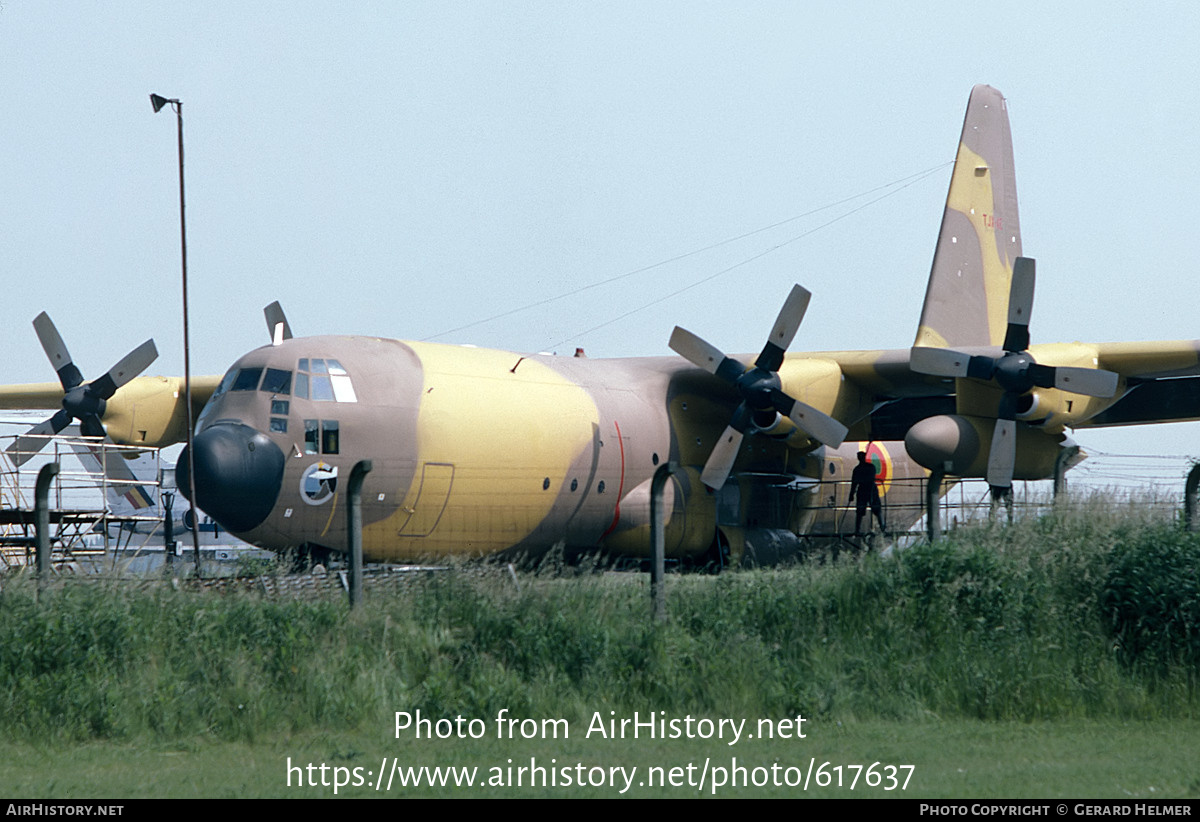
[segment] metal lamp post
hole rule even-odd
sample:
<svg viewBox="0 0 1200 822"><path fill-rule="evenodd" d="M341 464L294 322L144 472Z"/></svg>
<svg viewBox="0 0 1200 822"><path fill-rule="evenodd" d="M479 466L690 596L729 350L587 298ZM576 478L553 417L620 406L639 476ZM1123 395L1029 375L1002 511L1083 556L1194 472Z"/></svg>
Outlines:
<svg viewBox="0 0 1200 822"><path fill-rule="evenodd" d="M170 99L151 93L150 98L154 112L158 112L166 105L170 104L177 116L181 247L184 360L184 383L187 426L186 435L188 480L191 491L193 512L196 507L196 493L193 448L193 417L190 375L190 356L188 306L187 256L184 187L184 155L182 103L179 99ZM199 517L194 514L192 532L194 551L195 573L198 579L201 572L200 553L198 533Z"/></svg>

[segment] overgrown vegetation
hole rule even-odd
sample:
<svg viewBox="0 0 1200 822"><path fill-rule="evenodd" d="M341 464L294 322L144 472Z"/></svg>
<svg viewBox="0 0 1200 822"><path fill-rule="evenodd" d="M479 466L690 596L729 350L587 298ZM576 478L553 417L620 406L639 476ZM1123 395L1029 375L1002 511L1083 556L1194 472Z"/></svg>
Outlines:
<svg viewBox="0 0 1200 822"><path fill-rule="evenodd" d="M522 579L519 590L507 575L468 568L421 576L395 592L374 592L359 613L350 614L343 601L274 600L250 594L197 593L119 581L73 582L35 603L31 582L7 579L0 597L0 732L14 739L181 738L197 735L246 740L278 732L376 727L394 711L420 709L427 716L491 716L506 707L512 716L582 718L594 710L663 710L671 714L891 719L1197 718L1200 714L1200 539L1169 523L1148 521L1133 506L1107 514L1099 505L1027 519L1010 528L982 526L961 529L939 544L914 547L888 559L873 555L783 569L701 576L672 576L668 581L669 624L651 625L646 579L632 574Z"/></svg>

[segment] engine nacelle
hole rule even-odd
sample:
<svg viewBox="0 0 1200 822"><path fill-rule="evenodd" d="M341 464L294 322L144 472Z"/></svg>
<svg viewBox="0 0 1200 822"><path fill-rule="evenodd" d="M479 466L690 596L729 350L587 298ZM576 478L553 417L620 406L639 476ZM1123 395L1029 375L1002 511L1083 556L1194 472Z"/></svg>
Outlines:
<svg viewBox="0 0 1200 822"><path fill-rule="evenodd" d="M961 477L985 478L995 423L994 419L964 415L942 415L924 419L911 427L905 438L906 449L913 459L928 470L945 469L950 474ZM1014 479L1035 480L1053 478L1056 461L1066 437L1063 433L1049 433L1018 422L1016 428L1016 455Z"/></svg>
<svg viewBox="0 0 1200 822"><path fill-rule="evenodd" d="M1115 398L1095 398L1053 389L1044 389L1036 388L1019 399L1015 416L1019 420L1025 420L1032 424L1054 425L1056 427L1071 426L1094 415L1114 402Z"/></svg>
<svg viewBox="0 0 1200 822"><path fill-rule="evenodd" d="M162 447L184 441L186 437L187 418L183 379L174 377L144 376L136 378L125 385L107 402L102 421L109 437L119 444L126 445Z"/></svg>
<svg viewBox="0 0 1200 822"><path fill-rule="evenodd" d="M668 518L665 527L665 549L667 557L701 556L710 549L716 536L716 498L701 481L699 471L691 467L682 467L670 477L663 490L664 508ZM618 554L636 556L651 556L650 493L652 479L647 479L627 493L620 503L620 517L616 530L604 539L604 548Z"/></svg>

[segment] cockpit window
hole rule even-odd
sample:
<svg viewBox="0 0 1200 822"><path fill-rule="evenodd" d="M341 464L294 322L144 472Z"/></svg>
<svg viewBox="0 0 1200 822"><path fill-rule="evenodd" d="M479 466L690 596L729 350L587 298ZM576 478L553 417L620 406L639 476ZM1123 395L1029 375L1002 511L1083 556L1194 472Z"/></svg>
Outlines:
<svg viewBox="0 0 1200 822"><path fill-rule="evenodd" d="M214 393L214 397L225 393L230 389L237 374L237 370L231 369L224 376L220 384Z"/></svg>
<svg viewBox="0 0 1200 822"><path fill-rule="evenodd" d="M318 401L356 402L357 398L349 374L337 360L324 358L302 358L298 361L293 390L293 396Z"/></svg>
<svg viewBox="0 0 1200 822"><path fill-rule="evenodd" d="M338 402L356 402L356 396L348 374L337 360L330 359L326 361L329 372L335 399Z"/></svg>
<svg viewBox="0 0 1200 822"><path fill-rule="evenodd" d="M219 385L201 411L200 415L196 422L196 430L200 430L203 426L206 419L214 406L214 400L229 391L238 373L237 369L231 369L223 377Z"/></svg>
<svg viewBox="0 0 1200 822"><path fill-rule="evenodd" d="M291 393L292 372L273 368L268 368L259 390L269 393L287 395Z"/></svg>
<svg viewBox="0 0 1200 822"><path fill-rule="evenodd" d="M334 397L330 379L327 375L313 374L310 378L310 398L315 401L332 401Z"/></svg>
<svg viewBox="0 0 1200 822"><path fill-rule="evenodd" d="M240 391L253 390L258 386L259 380L262 374L262 368L243 368L238 373L232 387L232 391Z"/></svg>

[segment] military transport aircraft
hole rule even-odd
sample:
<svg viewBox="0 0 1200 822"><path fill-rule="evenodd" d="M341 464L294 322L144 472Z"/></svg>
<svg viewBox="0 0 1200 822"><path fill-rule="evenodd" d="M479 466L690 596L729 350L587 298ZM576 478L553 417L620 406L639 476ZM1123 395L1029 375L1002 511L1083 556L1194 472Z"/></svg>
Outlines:
<svg viewBox="0 0 1200 822"><path fill-rule="evenodd" d="M684 358L587 359L352 336L294 337L278 304L266 309L272 343L245 354L223 376L192 379L197 504L227 529L256 545L280 550L303 545L345 550L343 479L359 459L374 461L363 490L364 556L385 561L454 554L542 554L553 546L639 555L649 554L649 487L655 468L668 459L680 466L668 488L668 554L701 556L831 527L831 517L817 515L830 490L822 481L846 479L859 443L870 443L895 476L915 472L908 458L958 477L984 477L1000 492L1017 480L1047 478L1067 445L1066 428L1200 419L1200 341L1029 345L1034 263L1022 257L1011 140L1004 97L990 86L977 86L971 93L915 344L899 350L786 353L808 306L809 292L794 287L757 358L728 356L696 335L677 327L669 346ZM34 325L61 382L0 388L0 407L63 407L13 446L14 453L78 419L85 434L105 434L120 443L167 445L185 439L181 379L137 376L153 357L147 342L101 378L86 384L47 317Z"/></svg>

